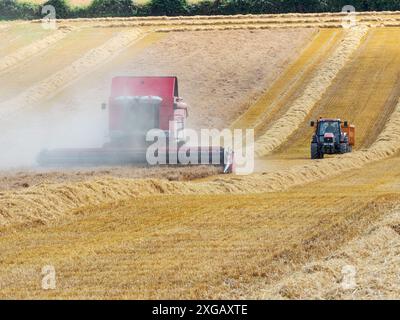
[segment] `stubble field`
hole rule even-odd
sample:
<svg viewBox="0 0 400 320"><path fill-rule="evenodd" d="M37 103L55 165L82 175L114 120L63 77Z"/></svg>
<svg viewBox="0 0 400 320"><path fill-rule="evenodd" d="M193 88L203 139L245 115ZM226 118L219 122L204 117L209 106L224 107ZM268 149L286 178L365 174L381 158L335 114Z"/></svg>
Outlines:
<svg viewBox="0 0 400 320"><path fill-rule="evenodd" d="M289 298L397 298L400 294L400 286L395 280L399 242L400 166L399 41L398 13L358 15L358 26L350 29L341 28L341 16L335 14L164 19L101 19L86 21L61 21L57 31L44 31L37 22L9 22L0 24L0 119L2 130L0 145L4 152L0 159L0 298ZM123 167L59 169L44 170L34 164L35 154L48 144L75 145L98 145L102 143L106 120L99 107L107 98L111 77L121 75L178 75L180 82L180 93L189 103L189 126L193 128L254 128L256 133L256 169L251 176L220 175L215 168L137 168ZM320 116L341 118L357 125L357 145L353 153L315 161L309 160L310 120ZM57 289L46 292L40 288L41 267L52 264L57 272ZM357 271L357 287L350 290L342 289L343 267L353 265Z"/></svg>

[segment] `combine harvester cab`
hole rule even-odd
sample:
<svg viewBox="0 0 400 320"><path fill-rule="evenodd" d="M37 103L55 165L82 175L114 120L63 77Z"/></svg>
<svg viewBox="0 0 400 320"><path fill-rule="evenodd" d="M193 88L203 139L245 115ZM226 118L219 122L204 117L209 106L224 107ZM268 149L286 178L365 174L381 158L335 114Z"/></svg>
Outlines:
<svg viewBox="0 0 400 320"><path fill-rule="evenodd" d="M211 165L223 167L225 173L231 173L233 165L232 155L227 153L222 147L216 147L186 146L184 130L188 113L188 107L178 95L178 79L174 77L124 77L113 77L108 107L104 102L102 109L108 109L109 127L109 141L100 148L76 149L65 149L43 150L38 157L38 163L42 166L82 166L105 165L133 165L138 164L147 165ZM148 162L149 148L155 142L146 140L148 132L154 129L163 132L166 139L165 145L156 149L154 155L163 161ZM190 162L185 161L190 158Z"/></svg>
<svg viewBox="0 0 400 320"><path fill-rule="evenodd" d="M355 125L349 125L348 121L343 122L339 119L331 119L321 118L316 122L311 120L311 127L315 127L315 131L312 137L311 144L311 159L323 159L325 154L343 154L351 152L353 147L355 144Z"/></svg>

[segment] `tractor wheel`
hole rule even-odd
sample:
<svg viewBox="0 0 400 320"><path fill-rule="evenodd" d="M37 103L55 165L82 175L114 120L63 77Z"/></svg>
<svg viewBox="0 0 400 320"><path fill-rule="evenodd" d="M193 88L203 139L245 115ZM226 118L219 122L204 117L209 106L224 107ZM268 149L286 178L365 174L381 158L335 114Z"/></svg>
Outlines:
<svg viewBox="0 0 400 320"><path fill-rule="evenodd" d="M347 151L347 145L345 143L341 143L340 146L340 154L345 154Z"/></svg>
<svg viewBox="0 0 400 320"><path fill-rule="evenodd" d="M351 153L352 151L352 146L349 145L348 148L348 152Z"/></svg>
<svg viewBox="0 0 400 320"><path fill-rule="evenodd" d="M320 153L318 149L318 144L314 143L312 143L311 146L311 159L320 159L321 157Z"/></svg>
<svg viewBox="0 0 400 320"><path fill-rule="evenodd" d="M347 150L349 150L348 145L347 143L341 143L340 146L340 154L344 154L350 151Z"/></svg>

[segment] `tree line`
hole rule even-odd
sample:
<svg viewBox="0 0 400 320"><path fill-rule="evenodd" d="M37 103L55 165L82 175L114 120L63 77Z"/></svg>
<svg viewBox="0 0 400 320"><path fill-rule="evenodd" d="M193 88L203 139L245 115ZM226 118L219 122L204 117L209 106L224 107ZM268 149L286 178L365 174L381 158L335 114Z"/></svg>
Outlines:
<svg viewBox="0 0 400 320"><path fill-rule="evenodd" d="M355 7L357 11L391 11L400 10L400 0L309 0L305 1L301 0L205 0L194 3L189 3L185 0L151 0L146 4L138 4L131 0L93 0L91 4L85 7L72 7L67 0L49 0L43 5L51 5L56 8L56 18L101 17L109 17L148 16L167 15L171 16L184 15L218 15L278 13L304 13L327 12L340 12L345 5L351 5ZM0 0L0 19L35 19L43 17L41 11L42 6L33 3L21 2L14 0Z"/></svg>

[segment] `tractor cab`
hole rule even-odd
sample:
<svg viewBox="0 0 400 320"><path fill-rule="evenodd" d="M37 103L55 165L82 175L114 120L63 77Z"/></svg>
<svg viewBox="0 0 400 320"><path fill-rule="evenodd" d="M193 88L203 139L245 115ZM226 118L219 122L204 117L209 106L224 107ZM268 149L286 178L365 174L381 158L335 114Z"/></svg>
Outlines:
<svg viewBox="0 0 400 320"><path fill-rule="evenodd" d="M340 120L336 121L319 121L318 124L317 133L318 131L318 137L323 140L325 140L325 138L332 139L332 136L337 141L339 141L339 139L341 132ZM328 137L324 136L326 135L330 136ZM328 141L331 142L335 142L333 141Z"/></svg>

